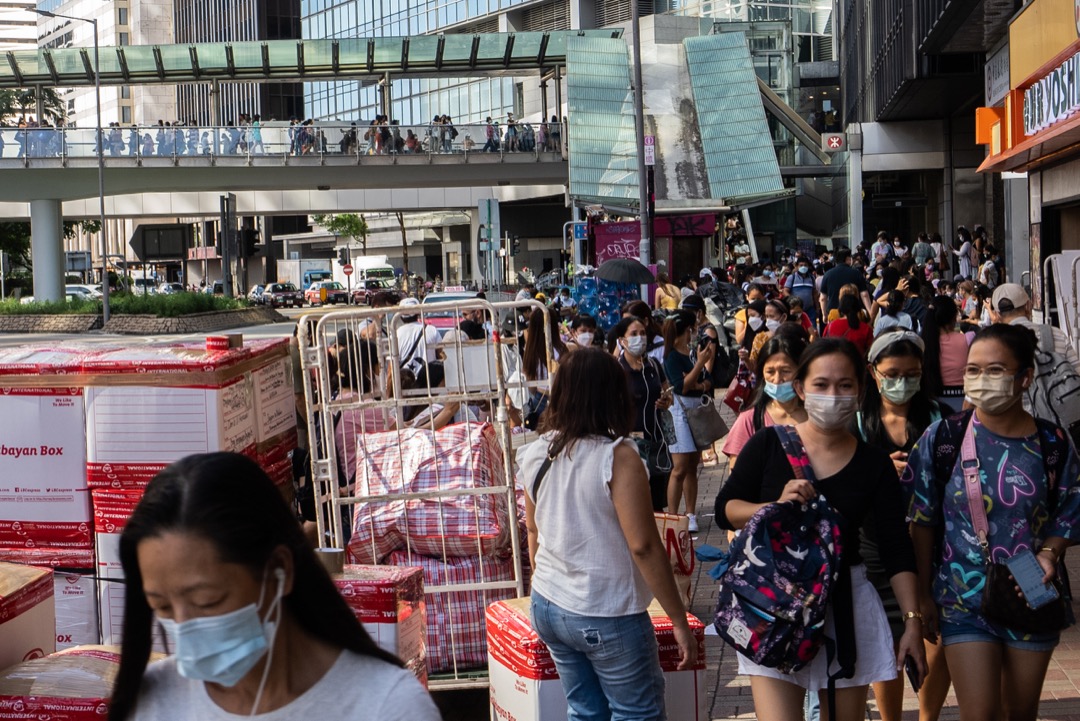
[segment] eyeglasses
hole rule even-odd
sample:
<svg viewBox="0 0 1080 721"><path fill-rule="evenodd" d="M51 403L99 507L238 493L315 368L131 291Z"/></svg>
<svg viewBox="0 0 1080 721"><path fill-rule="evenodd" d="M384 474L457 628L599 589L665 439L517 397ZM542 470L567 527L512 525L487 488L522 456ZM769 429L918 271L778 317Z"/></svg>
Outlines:
<svg viewBox="0 0 1080 721"><path fill-rule="evenodd" d="M1020 372L1014 371L1002 366L992 366L984 369L974 365L969 365L964 367L964 378L974 380L985 374L990 379L997 380L1008 377L1016 377L1020 375Z"/></svg>

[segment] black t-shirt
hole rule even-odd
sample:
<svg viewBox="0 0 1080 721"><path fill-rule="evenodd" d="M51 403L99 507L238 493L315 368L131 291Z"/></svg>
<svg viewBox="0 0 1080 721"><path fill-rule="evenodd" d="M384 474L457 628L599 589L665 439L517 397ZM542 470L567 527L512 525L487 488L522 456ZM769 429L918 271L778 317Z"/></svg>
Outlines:
<svg viewBox="0 0 1080 721"><path fill-rule="evenodd" d="M869 292L866 280L862 273L847 264L841 264L827 272L823 277L820 291L828 297L827 310L838 309L839 301L839 292L844 285L853 284L857 286L860 292Z"/></svg>
<svg viewBox="0 0 1080 721"><path fill-rule="evenodd" d="M816 487L842 518L841 528L844 564L850 566L862 563L858 531L868 513L873 512L876 519L884 566L890 577L900 572L916 570L914 553L905 518L899 481L891 459L882 451L859 440L854 456L849 463L833 476L818 480ZM785 486L795 475L777 434L772 428L766 428L752 436L739 455L739 461L715 500L716 521L723 528L734 529L724 510L728 501L740 500L755 504L771 502L779 498Z"/></svg>
<svg viewBox="0 0 1080 721"><path fill-rule="evenodd" d="M661 393L664 376L658 362L646 355L642 370L633 369L623 356L619 361L627 375L634 409L634 432L643 432L651 439L659 438L655 409Z"/></svg>

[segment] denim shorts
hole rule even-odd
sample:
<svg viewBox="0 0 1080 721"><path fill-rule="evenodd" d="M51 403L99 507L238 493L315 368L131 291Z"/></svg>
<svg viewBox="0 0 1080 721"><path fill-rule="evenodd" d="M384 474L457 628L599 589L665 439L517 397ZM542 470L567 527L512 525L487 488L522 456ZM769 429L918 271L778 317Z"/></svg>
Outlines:
<svg viewBox="0 0 1080 721"><path fill-rule="evenodd" d="M987 643L1002 644L1009 648L1020 650L1038 652L1046 652L1051 651L1058 645L1060 638L1059 634L1046 634L1030 635L1024 639L1016 639L977 626L968 616L959 621L940 621L940 632L943 646L947 646L962 643Z"/></svg>

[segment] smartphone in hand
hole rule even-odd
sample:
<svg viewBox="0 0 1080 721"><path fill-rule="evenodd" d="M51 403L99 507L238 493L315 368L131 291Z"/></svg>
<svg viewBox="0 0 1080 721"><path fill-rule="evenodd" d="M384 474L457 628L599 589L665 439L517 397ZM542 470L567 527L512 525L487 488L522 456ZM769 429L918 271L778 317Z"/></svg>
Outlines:
<svg viewBox="0 0 1080 721"><path fill-rule="evenodd" d="M905 670L909 681L913 689L917 694L920 691L921 687L917 665L912 657L908 656L905 659Z"/></svg>
<svg viewBox="0 0 1080 721"><path fill-rule="evenodd" d="M1017 584L1020 588L1029 606L1033 609L1038 609L1050 603L1058 598L1058 590L1052 585L1043 583L1045 572L1031 550L1023 550L1006 560L1005 563Z"/></svg>

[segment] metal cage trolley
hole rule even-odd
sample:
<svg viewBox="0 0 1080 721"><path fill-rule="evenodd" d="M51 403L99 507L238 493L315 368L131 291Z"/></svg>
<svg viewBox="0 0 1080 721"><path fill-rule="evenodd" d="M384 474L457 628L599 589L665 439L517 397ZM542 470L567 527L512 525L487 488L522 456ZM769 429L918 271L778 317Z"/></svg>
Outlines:
<svg viewBox="0 0 1080 721"><path fill-rule="evenodd" d="M300 319L298 333L308 430L316 532L321 546L344 549L350 563L422 567L425 578L427 644L426 659L431 688L479 687L487 684L484 613L488 603L524 595L527 573L523 567L524 495L515 488L513 449L529 437L519 425L528 403L548 392L551 343L548 309L534 301L492 303L481 298L385 308L342 310ZM524 373L519 350L529 313L543 313L546 362L540 373ZM474 340L457 326L464 319L471 320L472 336L484 336Z"/></svg>

